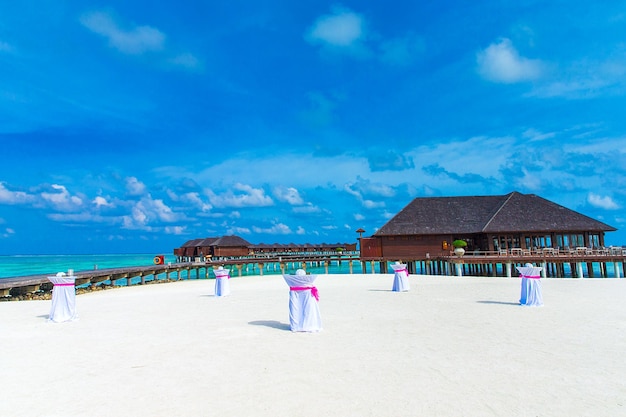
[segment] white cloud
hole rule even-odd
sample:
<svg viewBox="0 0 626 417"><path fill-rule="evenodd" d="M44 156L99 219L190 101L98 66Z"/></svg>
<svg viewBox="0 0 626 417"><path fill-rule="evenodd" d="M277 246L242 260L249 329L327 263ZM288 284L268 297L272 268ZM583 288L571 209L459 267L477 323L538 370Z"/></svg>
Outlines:
<svg viewBox="0 0 626 417"><path fill-rule="evenodd" d="M589 193L587 199L589 203L595 207L601 208L609 210L616 210L620 208L620 207L611 197L607 196L601 196L594 193Z"/></svg>
<svg viewBox="0 0 626 417"><path fill-rule="evenodd" d="M263 228L255 226L251 229L256 233L272 234L283 235L287 235L293 233L290 228L286 225L282 223L278 223L269 228Z"/></svg>
<svg viewBox="0 0 626 417"><path fill-rule="evenodd" d="M215 207L223 208L226 207L261 207L270 206L274 204L273 200L269 196L265 195L265 191L260 188L254 188L248 185L237 183L232 187L236 190L242 192L237 194L230 190L221 195L217 195L210 190L206 191L210 201Z"/></svg>
<svg viewBox="0 0 626 417"><path fill-rule="evenodd" d="M132 208L132 212L131 217L134 223L142 225L145 225L148 221L148 215L143 205L137 205Z"/></svg>
<svg viewBox="0 0 626 417"><path fill-rule="evenodd" d="M307 39L312 42L326 44L337 47L348 47L362 40L365 35L363 18L359 15L346 9L335 9L331 15L324 15L317 19L307 34Z"/></svg>
<svg viewBox="0 0 626 417"><path fill-rule="evenodd" d="M187 176L192 176L200 183L210 184L218 177L223 184L238 183L254 184L259 182L259 173L263 173L263 183L272 184L285 184L285 173L289 173L288 177L290 184L298 184L298 189L316 187L320 184L343 184L354 179L354 172L365 173L369 171L367 160L362 158L340 153L324 156L316 156L309 153L287 153L266 155L262 158L243 152L228 159L222 159L200 172L184 171L180 166L160 167L160 174L172 178L181 178ZM315 166L315 175L311 175L311 170L302 168ZM212 191L206 191L207 195L211 195Z"/></svg>
<svg viewBox="0 0 626 417"><path fill-rule="evenodd" d="M10 191L5 187L4 183L0 182L0 204L24 204L33 202L35 200L35 196L21 191Z"/></svg>
<svg viewBox="0 0 626 417"><path fill-rule="evenodd" d="M306 232L304 228L300 226L299 226L296 231L295 233L299 235L303 235L307 233Z"/></svg>
<svg viewBox="0 0 626 417"><path fill-rule="evenodd" d="M170 223L181 220L183 216L176 213L160 199L153 199L149 197L145 197L133 205L130 215L122 216L123 227L129 229L152 230L155 225L162 222Z"/></svg>
<svg viewBox="0 0 626 417"><path fill-rule="evenodd" d="M365 198L364 195L367 194L377 197L381 197L385 198L394 196L395 192L392 187L381 183L373 183L358 176L357 182L344 185L344 189L347 193L356 197L366 209L385 207L385 201L375 201L370 198Z"/></svg>
<svg viewBox="0 0 626 417"><path fill-rule="evenodd" d="M212 208L211 204L202 200L200 194L196 192L192 192L181 194L180 196L171 191L167 191L169 196L173 201L181 201L179 202L187 203L193 207L200 209L203 212L209 212Z"/></svg>
<svg viewBox="0 0 626 417"><path fill-rule="evenodd" d="M157 51L162 49L165 41L165 35L157 29L149 26L137 26L130 30L125 31L118 27L117 23L107 14L103 12L93 12L82 15L80 21L84 26L93 32L107 38L110 45L122 52L128 54L140 54L149 51Z"/></svg>
<svg viewBox="0 0 626 417"><path fill-rule="evenodd" d="M286 202L292 205L300 205L305 204L297 189L292 187L275 187L273 191L274 196L281 202Z"/></svg>
<svg viewBox="0 0 626 417"><path fill-rule="evenodd" d="M365 218L365 216L361 214L357 213L356 212L353 216L355 220L360 221L364 220Z"/></svg>
<svg viewBox="0 0 626 417"><path fill-rule="evenodd" d="M363 198L361 192L357 190L353 189L354 184L345 184L344 187L344 191L360 200L364 199Z"/></svg>
<svg viewBox="0 0 626 417"><path fill-rule="evenodd" d="M79 213L53 213L47 214L46 218L47 217L52 220L60 222L85 223L114 223L119 221L121 219L118 217L106 217L99 215L95 215L91 213L87 212L81 212Z"/></svg>
<svg viewBox="0 0 626 417"><path fill-rule="evenodd" d="M307 205L302 206L298 206L293 208L293 212L296 213L302 213L306 214L317 213L321 212L321 209L317 206L314 205L310 203L305 204Z"/></svg>
<svg viewBox="0 0 626 417"><path fill-rule="evenodd" d="M168 226L164 228L164 232L167 234L177 235L181 235L185 234L186 230L186 226Z"/></svg>
<svg viewBox="0 0 626 417"><path fill-rule="evenodd" d="M166 205L161 199L155 199L145 198L138 202L135 207L150 215L151 218L155 218L161 221L168 222L172 222L178 220L179 216L174 213L171 208Z"/></svg>
<svg viewBox="0 0 626 417"><path fill-rule="evenodd" d="M98 196L94 198L94 199L92 202L95 206L99 208L102 207L114 207L114 205L113 203L109 203L104 197Z"/></svg>
<svg viewBox="0 0 626 417"><path fill-rule="evenodd" d="M376 208L380 208L385 206L385 202L383 201L379 201L367 200L363 200L362 203L365 208L371 209Z"/></svg>
<svg viewBox="0 0 626 417"><path fill-rule="evenodd" d="M232 235L232 234L236 235L245 234L251 234L251 230L249 228L243 227L229 227L227 230L227 234Z"/></svg>
<svg viewBox="0 0 626 417"><path fill-rule="evenodd" d="M532 172L524 167L521 168L522 176L513 180L514 184L524 189L540 192L545 184L544 172Z"/></svg>
<svg viewBox="0 0 626 417"><path fill-rule="evenodd" d="M145 221L145 216L141 216L141 213L136 213L133 209L133 215L127 215L122 217L122 228L132 230L140 230L149 231L153 229L148 226Z"/></svg>
<svg viewBox="0 0 626 417"><path fill-rule="evenodd" d="M135 177L127 177L126 180L126 190L130 196L138 196L142 195L146 193L146 188L145 184L140 181Z"/></svg>
<svg viewBox="0 0 626 417"><path fill-rule="evenodd" d="M498 43L491 44L491 45L477 54L478 73L485 79L495 82L504 83L513 83L537 79L542 75L543 65L540 60L534 60L522 57L514 47L509 39L504 38Z"/></svg>
<svg viewBox="0 0 626 417"><path fill-rule="evenodd" d="M523 132L522 137L531 141L542 141L548 139L550 139L556 136L556 132L543 133L532 128L530 128Z"/></svg>
<svg viewBox="0 0 626 417"><path fill-rule="evenodd" d="M72 196L69 192L63 185L54 184L50 186L57 192L42 192L41 196L43 200L49 203L56 209L64 211L73 210L81 206L82 206L83 202L81 198L76 196Z"/></svg>

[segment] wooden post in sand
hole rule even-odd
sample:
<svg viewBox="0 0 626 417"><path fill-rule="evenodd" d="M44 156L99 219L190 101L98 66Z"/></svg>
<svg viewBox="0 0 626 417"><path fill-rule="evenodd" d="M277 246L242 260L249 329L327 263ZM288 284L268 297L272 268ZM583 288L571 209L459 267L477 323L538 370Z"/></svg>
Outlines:
<svg viewBox="0 0 626 417"><path fill-rule="evenodd" d="M583 272L583 266L581 262L577 262L576 264L577 276L578 278L582 278L584 277Z"/></svg>

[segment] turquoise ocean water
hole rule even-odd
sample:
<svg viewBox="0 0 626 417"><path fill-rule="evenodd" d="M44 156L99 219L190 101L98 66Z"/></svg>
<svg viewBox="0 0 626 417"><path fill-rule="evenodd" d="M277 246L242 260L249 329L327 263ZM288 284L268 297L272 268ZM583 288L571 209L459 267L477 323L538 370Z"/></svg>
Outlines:
<svg viewBox="0 0 626 417"><path fill-rule="evenodd" d="M97 255L0 255L0 279L4 278L43 274L54 275L58 272L67 272L70 268L77 272L98 269L153 265L154 254L99 254ZM350 272L348 264L345 260L340 265L333 261L329 268L329 273L338 274ZM250 264L244 267L241 275L259 275L258 265ZM279 265L266 265L263 274L281 274ZM312 265L307 267L307 271L317 274L322 274L326 272L323 266ZM353 262L353 274L362 273L360 262ZM176 263L176 257L172 255L165 255L165 263ZM296 266L289 264L287 273L294 273ZM230 276L237 277L237 271L233 268ZM369 264L367 273L371 271Z"/></svg>
<svg viewBox="0 0 626 417"><path fill-rule="evenodd" d="M78 271L135 266L145 266L153 264L154 254L100 254L96 255L0 255L0 279L10 277L44 274L54 275L58 272L67 272L69 268ZM165 262L175 262L175 257L165 255Z"/></svg>

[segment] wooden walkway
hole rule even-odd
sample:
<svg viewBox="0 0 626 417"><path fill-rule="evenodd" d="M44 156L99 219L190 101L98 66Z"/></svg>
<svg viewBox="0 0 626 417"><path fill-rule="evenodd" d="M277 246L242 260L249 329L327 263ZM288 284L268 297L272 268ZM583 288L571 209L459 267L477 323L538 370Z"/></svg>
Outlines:
<svg viewBox="0 0 626 417"><path fill-rule="evenodd" d="M596 277L595 271L599 270L599 277L609 277L607 265L612 264L613 276L619 278L626 275L626 252L621 250L617 251L588 251L582 250L564 253L549 251L536 252L514 251L504 253L482 252L466 253L462 258L452 254L431 258L403 259L402 262L408 263L410 273L437 275L517 276L514 266L530 263L544 267L544 277L566 277L566 264L572 277ZM160 265L99 269L75 272L77 287L95 285L110 282L113 286L119 280L125 280L122 285L144 284L148 281L210 278L210 269L225 265L232 269L231 276L242 276L244 268L251 264L256 266L254 271L255 275L262 275L268 265L278 266L281 273L313 265L324 267L327 274L331 262L346 262L349 266L349 273L352 274L354 263L360 263L362 273L374 273L377 269L381 273L388 273L388 263L398 259L370 258L360 258L357 252L343 254L308 254L251 256L243 258L217 259L206 262L184 262ZM49 291L53 286L47 278L55 273L5 278L0 278L0 298L40 291Z"/></svg>
<svg viewBox="0 0 626 417"><path fill-rule="evenodd" d="M74 272L77 287L89 285L98 285L104 282L110 282L113 286L117 280L125 280L124 285L132 285L135 280L139 284L161 279L172 280L209 278L211 269L227 265L233 268L232 276L242 276L244 267L251 264L255 266L255 275L263 275L266 265L271 264L279 265L281 272L287 272L291 269L304 268L313 264L326 267L326 273L331 262L348 262L352 274L352 263L358 259L358 255L349 253L340 255L334 254L328 255L313 254L309 255L254 256L243 258L217 259L206 262L184 262L159 265L98 269ZM57 273L52 271L51 273L7 278L0 278L0 297L50 290L53 286L47 278Z"/></svg>
<svg viewBox="0 0 626 417"><path fill-rule="evenodd" d="M156 280L159 275L165 274L166 279L170 279L174 273L177 279L181 279L181 273L185 271L188 278L191 272L195 270L197 275L200 268L206 268L206 265L195 265L191 263L179 263L181 264L163 265L154 265L150 266L97 269L85 271L79 271L75 272L77 286L88 284L92 284L96 285L103 282L108 281L114 282L121 279L126 279L128 285L132 279L137 277L141 278L141 282L145 283L146 277L153 276ZM17 294L21 294L51 289L52 285L47 277L55 274L53 273L6 278L0 278L0 296L7 296Z"/></svg>

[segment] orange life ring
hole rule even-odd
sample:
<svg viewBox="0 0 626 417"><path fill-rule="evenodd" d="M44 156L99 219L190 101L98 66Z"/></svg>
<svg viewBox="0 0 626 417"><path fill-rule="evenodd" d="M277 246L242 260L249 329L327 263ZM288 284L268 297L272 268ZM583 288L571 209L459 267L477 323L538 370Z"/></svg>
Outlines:
<svg viewBox="0 0 626 417"><path fill-rule="evenodd" d="M153 260L154 262L154 264L159 265L164 264L164 256L160 255L161 256L155 256Z"/></svg>

